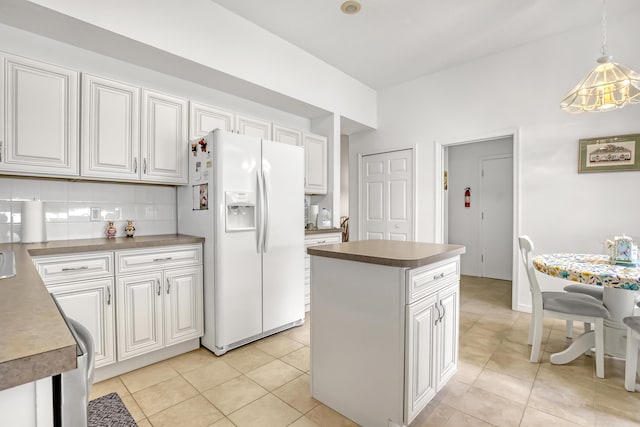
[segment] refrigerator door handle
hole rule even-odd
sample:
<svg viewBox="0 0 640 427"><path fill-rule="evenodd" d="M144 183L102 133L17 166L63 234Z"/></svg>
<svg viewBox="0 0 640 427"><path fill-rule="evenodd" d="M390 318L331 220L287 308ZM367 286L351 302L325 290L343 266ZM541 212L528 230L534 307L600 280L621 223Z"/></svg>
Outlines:
<svg viewBox="0 0 640 427"><path fill-rule="evenodd" d="M263 249L265 253L267 253L269 244L269 239L270 217L269 219L270 211L270 193L271 191L269 174L267 171L263 171L263 176L264 184L263 182L264 206L264 236Z"/></svg>
<svg viewBox="0 0 640 427"><path fill-rule="evenodd" d="M256 204L258 208L257 212L256 225L256 247L257 253L261 253L261 245L263 237L263 198L264 189L263 188L263 183L259 171L256 171L257 187Z"/></svg>

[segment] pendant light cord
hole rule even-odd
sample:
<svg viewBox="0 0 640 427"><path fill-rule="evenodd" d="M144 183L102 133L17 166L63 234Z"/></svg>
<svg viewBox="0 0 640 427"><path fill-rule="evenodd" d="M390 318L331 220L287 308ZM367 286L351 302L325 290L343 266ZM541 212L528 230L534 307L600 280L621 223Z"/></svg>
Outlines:
<svg viewBox="0 0 640 427"><path fill-rule="evenodd" d="M602 26L602 56L607 56L608 52L607 37L606 25L607 21L606 4L606 0L603 0L603 5Z"/></svg>

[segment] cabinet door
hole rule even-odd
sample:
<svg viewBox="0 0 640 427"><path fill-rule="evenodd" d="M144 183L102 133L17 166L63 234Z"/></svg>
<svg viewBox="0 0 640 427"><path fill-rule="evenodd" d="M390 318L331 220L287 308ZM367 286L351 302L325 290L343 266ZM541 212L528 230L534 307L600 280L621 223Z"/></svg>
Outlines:
<svg viewBox="0 0 640 427"><path fill-rule="evenodd" d="M203 286L202 269L198 267L176 270L169 270L165 272L165 345L172 345L190 339L199 337L203 335Z"/></svg>
<svg viewBox="0 0 640 427"><path fill-rule="evenodd" d="M438 390L440 390L455 373L457 369L458 351L458 334L459 330L458 326L459 312L459 282L455 282L439 292L439 303L442 314L441 320L438 326L438 351L437 360Z"/></svg>
<svg viewBox="0 0 640 427"><path fill-rule="evenodd" d="M140 145L139 124L139 110L140 88L90 75L83 73L82 82L82 108L81 141L82 153L81 176L111 179L139 180L139 149Z"/></svg>
<svg viewBox="0 0 640 427"><path fill-rule="evenodd" d="M0 171L52 176L78 176L78 72L71 70L18 57L7 55L2 57L4 74L4 97L5 141L0 140Z"/></svg>
<svg viewBox="0 0 640 427"><path fill-rule="evenodd" d="M297 146L302 146L302 132L297 130L288 128L273 124L273 140L275 141Z"/></svg>
<svg viewBox="0 0 640 427"><path fill-rule="evenodd" d="M190 102L189 119L189 139L195 139L206 136L207 134L216 129L220 129L232 132L234 131L234 118L233 113L222 110L206 105L193 102Z"/></svg>
<svg viewBox="0 0 640 427"><path fill-rule="evenodd" d="M407 306L406 325L406 335L405 394L405 425L409 424L436 394L436 377L435 368L437 339L436 335L437 321L439 317L436 307L437 297L435 294Z"/></svg>
<svg viewBox="0 0 640 427"><path fill-rule="evenodd" d="M271 122L251 117L236 115L236 131L241 134L259 137L259 138L271 140Z"/></svg>
<svg viewBox="0 0 640 427"><path fill-rule="evenodd" d="M57 301L67 316L79 322L89 330L93 338L95 349L95 364L96 368L110 364L115 362L115 358L114 301L112 278L107 278L47 287L49 292L56 296Z"/></svg>
<svg viewBox="0 0 640 427"><path fill-rule="evenodd" d="M164 346L163 333L162 288L162 272L140 275L124 276L117 278L117 309L118 323L117 328L118 360L123 360L159 349Z"/></svg>
<svg viewBox="0 0 640 427"><path fill-rule="evenodd" d="M327 190L327 138L316 135L304 134L305 165L305 194L326 194Z"/></svg>
<svg viewBox="0 0 640 427"><path fill-rule="evenodd" d="M186 184L188 180L187 162L188 148L187 121L187 100L148 90L142 90L141 133L142 180L146 181L173 184Z"/></svg>

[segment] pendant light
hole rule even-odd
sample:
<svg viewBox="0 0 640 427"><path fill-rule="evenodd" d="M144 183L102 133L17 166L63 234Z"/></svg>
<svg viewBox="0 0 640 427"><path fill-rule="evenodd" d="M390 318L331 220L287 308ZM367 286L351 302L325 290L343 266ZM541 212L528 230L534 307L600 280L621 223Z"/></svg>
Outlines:
<svg viewBox="0 0 640 427"><path fill-rule="evenodd" d="M612 56L608 55L608 50L606 28L606 0L603 0L602 33L603 44L602 49L602 56L597 59L598 65L564 97L560 104L561 108L567 112L574 113L601 111L609 111L623 107L628 104L640 103L640 74L620 64L612 62Z"/></svg>

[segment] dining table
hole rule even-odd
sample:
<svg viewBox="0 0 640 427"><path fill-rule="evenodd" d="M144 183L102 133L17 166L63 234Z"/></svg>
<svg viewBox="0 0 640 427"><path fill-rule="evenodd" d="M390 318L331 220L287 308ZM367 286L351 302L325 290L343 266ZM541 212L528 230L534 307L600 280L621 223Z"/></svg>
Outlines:
<svg viewBox="0 0 640 427"><path fill-rule="evenodd" d="M538 255L533 258L534 269L544 274L569 281L603 288L603 303L609 311L610 317L604 320L604 329L605 353L615 357L624 358L626 351L626 326L621 320L625 317L634 315L634 311L637 302L640 298L640 266L632 263L620 265L611 262L609 255L599 254L556 253ZM555 364L567 364L595 345L592 332L587 332L577 338L568 348L551 356L551 362Z"/></svg>

